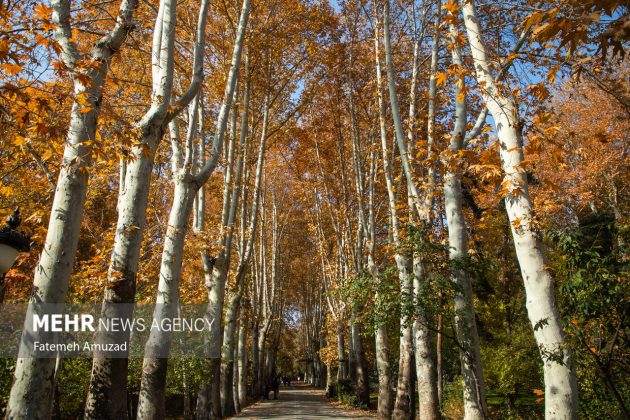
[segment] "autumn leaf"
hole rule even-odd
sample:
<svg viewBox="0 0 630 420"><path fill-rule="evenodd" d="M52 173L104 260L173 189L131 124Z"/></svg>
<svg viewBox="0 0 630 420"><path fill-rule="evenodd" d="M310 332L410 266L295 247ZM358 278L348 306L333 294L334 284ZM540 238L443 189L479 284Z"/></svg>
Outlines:
<svg viewBox="0 0 630 420"><path fill-rule="evenodd" d="M525 31L529 30L532 26L537 24L541 22L543 18L543 13L541 12L534 12L527 17L522 24Z"/></svg>
<svg viewBox="0 0 630 420"><path fill-rule="evenodd" d="M0 65L0 68L3 69L6 74L10 76L14 76L21 73L23 69L22 68L21 66L15 63L4 63Z"/></svg>
<svg viewBox="0 0 630 420"><path fill-rule="evenodd" d="M462 7L458 4L458 0L448 0L447 4L442 5L442 8L446 10L452 14L454 14Z"/></svg>
<svg viewBox="0 0 630 420"><path fill-rule="evenodd" d="M445 83L447 79L447 74L442 72L439 72L435 74L436 86L440 86L440 85Z"/></svg>
<svg viewBox="0 0 630 420"><path fill-rule="evenodd" d="M23 145L26 143L26 139L24 137L20 136L15 136L14 141L13 139L13 144L18 147Z"/></svg>
<svg viewBox="0 0 630 420"><path fill-rule="evenodd" d="M33 18L47 21L49 20L52 13L52 8L44 4L37 4L33 9Z"/></svg>

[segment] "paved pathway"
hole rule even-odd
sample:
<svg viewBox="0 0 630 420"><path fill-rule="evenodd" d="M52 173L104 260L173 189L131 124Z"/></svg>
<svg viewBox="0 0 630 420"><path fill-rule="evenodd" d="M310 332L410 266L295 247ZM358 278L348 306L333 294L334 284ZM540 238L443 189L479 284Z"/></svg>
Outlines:
<svg viewBox="0 0 630 420"><path fill-rule="evenodd" d="M336 407L327 402L323 390L318 390L299 384L288 388L281 386L278 400L273 400L273 393L271 393L272 399L268 401L264 400L256 403L248 407L233 419L247 419L304 420L349 419L369 419L376 418L369 413L357 410L348 410Z"/></svg>

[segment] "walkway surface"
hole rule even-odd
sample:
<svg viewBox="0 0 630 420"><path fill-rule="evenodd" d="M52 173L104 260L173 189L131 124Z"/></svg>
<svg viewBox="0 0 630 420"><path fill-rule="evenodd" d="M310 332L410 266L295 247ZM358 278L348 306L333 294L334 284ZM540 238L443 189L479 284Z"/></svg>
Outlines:
<svg viewBox="0 0 630 420"><path fill-rule="evenodd" d="M248 407L233 419L257 419L296 420L357 419L371 419L376 417L367 412L356 410L349 410L334 406L327 401L323 390L317 390L301 384L297 384L288 388L281 386L278 400L274 400L271 392L272 399L258 402Z"/></svg>

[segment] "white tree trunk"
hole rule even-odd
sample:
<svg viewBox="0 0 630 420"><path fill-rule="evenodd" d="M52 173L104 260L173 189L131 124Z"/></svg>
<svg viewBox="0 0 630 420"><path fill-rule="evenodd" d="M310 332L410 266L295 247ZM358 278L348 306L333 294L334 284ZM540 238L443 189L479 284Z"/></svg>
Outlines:
<svg viewBox="0 0 630 420"><path fill-rule="evenodd" d="M235 377L234 373L235 363L234 353L235 345L238 341L238 318L240 307L234 302L240 298L240 292L238 291L231 296L228 302L225 317L225 322L223 336L223 341L221 359L221 375L220 379L221 383L221 411L223 416L233 416L236 412L236 408L234 404L234 395L232 391Z"/></svg>
<svg viewBox="0 0 630 420"><path fill-rule="evenodd" d="M349 95L349 105L351 121L352 155L354 173L358 220L358 229L355 248L355 271L358 276L366 270L370 272L369 260L374 261L374 243L369 241L367 236L372 229L372 221L368 222L365 211L363 160L361 154L359 130L354 98L354 85L352 77L353 67L352 54L350 60L350 69L348 73ZM351 377L354 383L354 390L358 403L369 405L369 390L368 367L365 357L362 340L362 327L357 321L358 313L360 309L358 301L353 303L351 322L351 334L350 369ZM366 259L364 249L367 241L367 257Z"/></svg>
<svg viewBox="0 0 630 420"><path fill-rule="evenodd" d="M204 269L205 285L208 292L209 301L206 317L212 321L211 329L206 346L206 354L209 359L209 383L203 385L198 394L196 413L197 418L221 418L220 375L221 323L223 303L225 292L225 283L229 262L226 255L230 253L224 249L213 263L208 255L202 255L202 261ZM229 111L235 94L246 29L250 11L250 0L244 0L242 6L232 54L231 64L226 83L224 98L217 120L215 136L213 142L210 157L201 168L195 179L196 184L201 185L205 184L218 164L225 135ZM222 224L226 223L226 209L230 208L229 202L224 205L224 211L221 218ZM203 223L199 222L197 228L204 229ZM229 245L222 236L222 245ZM228 170L231 176L232 167L230 163Z"/></svg>
<svg viewBox="0 0 630 420"><path fill-rule="evenodd" d="M347 361L345 358L345 336L344 338L345 329L343 325L337 325L337 348L338 364L337 381L346 379L347 373L346 365Z"/></svg>
<svg viewBox="0 0 630 420"><path fill-rule="evenodd" d="M429 345L427 326L418 323L412 328L413 321L411 315L403 312L401 319L401 331L398 384L393 418L398 419L413 418L412 385L412 356L414 349L414 342L421 349L427 349ZM400 152L402 167L407 183L408 195L412 214L417 213L421 220L425 221L429 212L426 208L426 200L421 200L417 190L415 177L409 161L408 151L405 143L401 119L399 110L389 28L389 1L385 1L383 14L386 66L391 106L397 144ZM430 384L430 389L422 390L420 394L425 400L421 401L421 405L427 414L433 416L437 411L437 393L433 391L435 382L432 352L423 351L424 356L418 361L419 379L423 385ZM422 278L413 275L422 273L418 270L412 270L413 264L410 256L399 254L395 256L401 285L401 293L402 299L411 302L414 292L414 281L421 282ZM395 241L398 245L398 228L392 228ZM393 192L390 196L390 208L395 207L395 202L391 203ZM396 220L397 216L393 213L392 220ZM397 227L397 222L391 224ZM412 121L414 116L409 116ZM414 335L414 330L419 333Z"/></svg>
<svg viewBox="0 0 630 420"><path fill-rule="evenodd" d="M242 320L239 327L238 344L238 352L239 356L238 363L238 376L237 380L238 390L237 399L238 397L238 406L242 409L247 404L247 381L248 363L246 322Z"/></svg>
<svg viewBox="0 0 630 420"><path fill-rule="evenodd" d="M239 204L232 200L239 188L237 184L232 182L234 171L234 156L236 144L236 128L238 113L238 107L236 103L238 89L235 88L231 119L231 134L227 154L227 161L225 171L223 198L223 206L221 218L221 237L222 255L225 277L224 284L227 284L227 277L230 265L234 215ZM232 346L229 353L223 353L221 357L220 376L220 387L221 412L224 417L232 416L235 412L232 395L234 361L233 357L234 353ZM223 345L231 345L234 341L234 330L238 311L230 307L231 298L226 311L224 330ZM231 330L228 337L225 333L227 329Z"/></svg>
<svg viewBox="0 0 630 420"><path fill-rule="evenodd" d="M387 330L385 323L381 323L377 328L375 339L377 366L379 377L378 418L382 420L389 420L393 409L393 396L391 386L392 381ZM387 134L385 122L385 102L383 97L382 78L380 59L380 42L378 14L375 9L374 29L375 61L379 115L379 127L382 151L383 169L386 180L386 185L388 192L388 202L390 214L390 220L396 220L396 206L392 182L391 171L387 148ZM373 204L374 187L370 190L371 218L371 242L375 243L375 226ZM378 277L377 268L371 257L370 261L373 265L372 272L373 276ZM392 223L392 227L397 229L397 224Z"/></svg>
<svg viewBox="0 0 630 420"><path fill-rule="evenodd" d="M395 257L400 283L401 299L404 303L402 308L400 333L398 381L396 392L396 396L392 418L396 420L406 420L414 417L414 413L411 412L412 403L410 399L414 398L412 386L412 355L414 350L413 337L412 318L409 312L410 304L413 294L413 282L412 261L409 255L397 254Z"/></svg>
<svg viewBox="0 0 630 420"><path fill-rule="evenodd" d="M260 368L258 360L258 345L259 329L258 322L252 322L252 362L253 384L253 392L254 396L260 396L261 394L260 373L259 375ZM253 298L256 295L252 294Z"/></svg>
<svg viewBox="0 0 630 420"><path fill-rule="evenodd" d="M196 98L190 106L188 128L185 147L186 153L183 160L179 142L179 131L176 120L171 121L172 162L174 178L174 196L164 240L155 310L152 318L159 322L176 316L179 305L179 285L182 268L184 243L188 229L188 222L199 187L196 183L191 170L194 157L194 140L198 134L197 117L203 117L198 114L199 98ZM167 365L172 336L171 332L159 329L152 329L145 347L137 417L143 419L165 418L164 409Z"/></svg>
<svg viewBox="0 0 630 420"><path fill-rule="evenodd" d="M396 82L396 75L394 67L389 24L389 8L390 10L389 0L384 1L383 16L383 21L386 67L387 76L391 109L394 126L395 137L400 153L402 168L404 172L409 196L416 207L417 211L421 211L423 204L421 203L416 184L415 176L412 170L409 160L409 154L407 150L398 101Z"/></svg>
<svg viewBox="0 0 630 420"><path fill-rule="evenodd" d="M467 115L463 75L456 84L455 93L456 120L449 147L449 158L445 162L446 171L444 179L445 211L448 225L449 257L453 265L453 280L456 284L455 305L455 326L460 348L460 359L462 375L464 410L464 420L479 420L487 417L484 381L474 307L472 287L468 274L464 268L468 250L468 239L463 208L460 161L457 154L463 147L463 142L466 133ZM458 43L458 24L456 20L449 23L452 61L456 67L463 70L463 61Z"/></svg>
<svg viewBox="0 0 630 420"><path fill-rule="evenodd" d="M140 143L131 149L134 159L128 163L123 193L119 200L119 214L101 315L105 319L117 318L125 320L132 317L135 296L136 278L145 222L151 174L156 151L168 123L192 101L200 88L203 77L203 54L205 42L205 29L208 0L203 1L200 9L194 51L193 76L188 88L173 108L169 108L173 89L176 18L177 1L171 0L161 0L154 31L152 57L152 69L153 83L151 107L138 124L141 134ZM106 353L94 354L90 385L85 412L86 418L123 418L127 416L127 395L126 391L128 359L120 357L112 358ZM114 334L98 331L94 339L100 343L129 342L129 331Z"/></svg>
<svg viewBox="0 0 630 420"><path fill-rule="evenodd" d="M177 174L174 198L165 235L159 279L156 306L153 316L154 321L160 322L164 319L173 319L177 314L177 309L179 302L179 292L178 287L181 276L184 240L186 236L188 221L197 190L191 182L192 176L188 174ZM141 387L139 397L137 419L163 419L165 415L165 394L167 366L172 335L170 331L159 329L152 329L145 347L145 353L143 363Z"/></svg>
<svg viewBox="0 0 630 420"><path fill-rule="evenodd" d="M418 393L418 407L420 418L427 419L436 419L440 418L439 409L439 397L437 392L435 354L432 347L431 336L425 308L428 297L424 295L426 289L425 284L428 280L428 273L424 265L425 256L415 251L413 258L415 317L413 325L416 374ZM434 34L432 40L427 119L427 160L429 164L424 179L425 185L422 198L422 207L417 209L420 222L429 227L434 201L435 179L434 147L436 102L437 87L436 74L438 61L441 1L437 1L434 25ZM416 116L410 115L411 121ZM413 135L409 134L410 139L413 139Z"/></svg>
<svg viewBox="0 0 630 420"><path fill-rule="evenodd" d="M508 190L504 200L510 223L517 256L525 286L527 311L543 361L545 388L545 411L547 419L577 419L577 387L570 349L566 345L566 341L560 316L555 302L553 277L546 268L545 257L539 232L536 230L533 204L529 192L527 178L522 165L524 159L521 129L517 106L513 100L502 95L491 74L485 47L482 38L482 30L476 13L474 4L472 0L462 5L462 11L475 66L478 82L484 84L483 99L493 117L501 149L500 153L504 176L504 187Z"/></svg>
<svg viewBox="0 0 630 420"><path fill-rule="evenodd" d="M389 25L389 0L384 3L383 19L384 27L385 52L391 110L394 122L395 136L400 152L402 166L407 180L408 193L414 203L418 205L418 195L411 169L409 164L398 103L395 75L393 63ZM407 419L413 416L411 412L411 355L413 351L413 339L410 316L404 312L401 316L398 383L392 419ZM411 265L411 260L409 256L397 254L395 258L399 275L402 299L410 299L413 291ZM390 193L390 208L395 206L395 200L392 204L393 189L388 185L388 189ZM397 232L394 237L396 244L398 244L398 237ZM396 222L391 224L397 226L397 217L393 216Z"/></svg>
<svg viewBox="0 0 630 420"><path fill-rule="evenodd" d="M225 300L225 285L227 278L229 259L229 247L231 243L231 227L230 225L227 238L222 241L223 248L216 259L210 279L210 283L206 284L208 291L208 317L218 320L212 326L208 350L209 357L214 370L212 382L210 383L212 408L213 416L221 416L221 358L223 349L226 364L223 368L223 374L227 373L228 367L232 366L233 340L229 340L226 348L222 349L222 327L220 322ZM260 188L264 158L264 151L267 134L268 116L268 105L265 105L265 114L258 160L256 177L259 189L255 189L257 195ZM225 323L226 333L233 337L234 333L234 316L238 313L237 308L233 307L231 311L226 315ZM235 208L234 212L230 211L231 217L223 218L227 222L233 223ZM242 142L247 134L247 129L245 125L241 133ZM248 102L249 88L246 88L247 100ZM238 205L235 200L232 205ZM224 394L229 393L224 388ZM222 399L227 403L228 399Z"/></svg>
<svg viewBox="0 0 630 420"><path fill-rule="evenodd" d="M256 227L260 179L257 168L257 177L255 182L253 204L254 210L251 215L252 219L249 227L250 237L245 250L241 252L236 277L236 288L233 296L228 302L225 319L221 366L221 378L222 384L221 397L224 416L233 415L236 410L232 405L235 396L229 390L234 381L234 374L232 370L234 363L235 344L238 339L236 328L238 315L240 311L240 302L244 289L244 281L250 257L252 253L254 232ZM247 81L243 101L244 106L241 116L240 151L236 171L237 177L232 191L231 206L226 222L228 229L225 245L227 265L229 265L233 232L233 225L238 204L239 192L246 187L241 187L243 162L248 132L248 126L247 122L250 96L250 85ZM240 235L246 235L243 230ZM243 209L242 216L246 215ZM262 172L262 160L260 169Z"/></svg>
<svg viewBox="0 0 630 420"><path fill-rule="evenodd" d="M32 315L42 316L51 310L50 304L64 304L75 257L86 195L93 144L96 140L97 121L102 101L102 91L113 55L119 50L132 26L133 14L137 6L137 0L122 0L115 26L110 32L95 43L89 57L81 57L72 35L71 22L71 0L53 0L51 4L53 11L52 22L56 24L53 36L60 46L62 60L69 69L74 71L76 62L85 59L98 64L96 68L76 71L91 81L84 85L85 78L73 78L74 98L62 164L56 185L46 238L41 256L35 271L33 294L30 300L15 371L15 381L12 387L7 406L6 417L11 419L32 418L46 419L51 415L55 357L33 357L29 350L34 342L53 342L53 337L45 332L32 330Z"/></svg>
<svg viewBox="0 0 630 420"><path fill-rule="evenodd" d="M428 101L427 108L427 160L429 164L425 178L425 188L422 212L428 220L430 216L434 201L435 177L435 166L436 162L433 162L435 155L434 147L435 137L435 125L437 98L437 78L436 80L439 48L440 17L441 1L438 0L436 7L436 15L434 24L435 28L432 39L431 58L429 81Z"/></svg>
<svg viewBox="0 0 630 420"><path fill-rule="evenodd" d="M425 313L423 300L427 298L423 295L425 287L421 282L426 281L427 275L421 259L414 257L413 272L414 270L414 295L416 308L413 330L414 336L416 372L418 393L418 408L420 419L440 419L439 406L439 400L437 392L435 357L435 353L432 344L428 323L428 319Z"/></svg>

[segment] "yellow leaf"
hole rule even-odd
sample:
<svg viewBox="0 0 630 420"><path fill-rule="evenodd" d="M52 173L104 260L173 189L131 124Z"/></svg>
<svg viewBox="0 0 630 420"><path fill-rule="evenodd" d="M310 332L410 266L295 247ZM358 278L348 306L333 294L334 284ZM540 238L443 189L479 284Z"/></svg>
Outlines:
<svg viewBox="0 0 630 420"><path fill-rule="evenodd" d="M22 68L20 65L13 63L5 63L1 65L0 66L7 74L7 75L11 76L19 74L22 70Z"/></svg>
<svg viewBox="0 0 630 420"><path fill-rule="evenodd" d="M538 389L533 389L532 391L535 395L540 396L544 395L544 390Z"/></svg>
<svg viewBox="0 0 630 420"><path fill-rule="evenodd" d="M446 73L441 72L437 72L435 76L436 82L436 86L440 86L442 84L446 82L447 77Z"/></svg>

